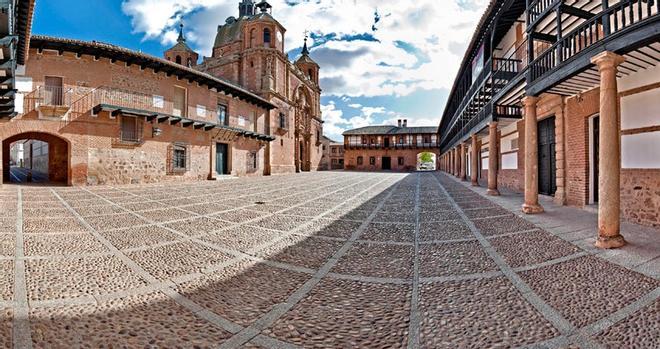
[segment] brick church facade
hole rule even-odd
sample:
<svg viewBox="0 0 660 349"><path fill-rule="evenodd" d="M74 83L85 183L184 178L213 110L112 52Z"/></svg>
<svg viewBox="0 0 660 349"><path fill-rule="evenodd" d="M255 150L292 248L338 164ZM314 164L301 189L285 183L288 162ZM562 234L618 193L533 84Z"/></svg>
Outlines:
<svg viewBox="0 0 660 349"><path fill-rule="evenodd" d="M198 180L215 179L222 175L255 176L316 170L320 167L322 124L320 109L319 66L311 59L306 43L299 59L292 64L284 52L284 27L271 16L271 5L264 1L258 4L244 0L239 5L239 18L231 17L219 29L212 56L199 61L199 55L187 45L182 27L176 44L159 58L109 44L30 35L34 0L19 0L11 15L15 32L9 34L3 59L6 81L0 88L0 114L1 166L4 183L18 180L21 173L33 173L47 182L77 185L140 183L168 180ZM26 140L40 141L48 145L48 167L17 169L10 155L13 146Z"/></svg>

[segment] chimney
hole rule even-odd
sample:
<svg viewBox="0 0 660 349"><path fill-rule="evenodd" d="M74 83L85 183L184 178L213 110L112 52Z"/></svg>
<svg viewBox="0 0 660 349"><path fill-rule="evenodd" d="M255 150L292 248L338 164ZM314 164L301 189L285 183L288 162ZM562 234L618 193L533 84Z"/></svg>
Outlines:
<svg viewBox="0 0 660 349"><path fill-rule="evenodd" d="M398 127L402 127L402 120L400 119L398 119Z"/></svg>
<svg viewBox="0 0 660 349"><path fill-rule="evenodd" d="M404 119L403 122L403 127L406 128L407 126L407 119Z"/></svg>

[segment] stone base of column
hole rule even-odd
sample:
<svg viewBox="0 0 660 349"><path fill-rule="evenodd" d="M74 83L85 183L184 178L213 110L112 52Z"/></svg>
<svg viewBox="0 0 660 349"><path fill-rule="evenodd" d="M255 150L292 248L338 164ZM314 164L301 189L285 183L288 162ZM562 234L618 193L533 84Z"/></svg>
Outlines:
<svg viewBox="0 0 660 349"><path fill-rule="evenodd" d="M596 247L603 249L614 249L622 247L626 245L627 243L622 235L615 236L599 236L595 244Z"/></svg>
<svg viewBox="0 0 660 349"><path fill-rule="evenodd" d="M209 174L207 178L207 180L212 181L216 181L217 179L218 178L214 175Z"/></svg>
<svg viewBox="0 0 660 349"><path fill-rule="evenodd" d="M500 194L498 190L496 189L488 189L486 194L492 196L500 196Z"/></svg>
<svg viewBox="0 0 660 349"><path fill-rule="evenodd" d="M526 214L536 214L544 212L544 208L541 205L537 204L530 205L528 204L523 204L522 207L522 211Z"/></svg>
<svg viewBox="0 0 660 349"><path fill-rule="evenodd" d="M479 187L479 185L478 181L472 181L471 184L473 187Z"/></svg>

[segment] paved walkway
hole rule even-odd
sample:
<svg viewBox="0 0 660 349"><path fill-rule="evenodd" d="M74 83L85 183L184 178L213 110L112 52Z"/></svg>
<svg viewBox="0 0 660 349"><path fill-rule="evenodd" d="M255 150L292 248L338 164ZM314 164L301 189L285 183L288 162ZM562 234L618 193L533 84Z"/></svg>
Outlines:
<svg viewBox="0 0 660 349"><path fill-rule="evenodd" d="M659 268L652 260L628 258L627 252L606 253L591 249L585 227L571 219L564 225L556 218L575 209L558 208L558 214L532 217L538 226L504 208L517 199L505 197L492 201L446 175L437 173L405 174L328 172L301 175L214 182L113 187L61 188L4 186L0 195L0 347L30 348L121 347L183 347L256 348L329 347L488 348L492 347L611 348L660 346L660 291ZM658 241L658 231L649 230L648 241ZM646 274L609 262L610 258Z"/></svg>

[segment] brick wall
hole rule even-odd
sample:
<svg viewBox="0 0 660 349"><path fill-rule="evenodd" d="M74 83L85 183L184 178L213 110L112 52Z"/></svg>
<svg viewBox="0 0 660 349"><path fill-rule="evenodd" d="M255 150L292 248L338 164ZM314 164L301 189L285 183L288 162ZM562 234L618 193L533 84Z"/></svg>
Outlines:
<svg viewBox="0 0 660 349"><path fill-rule="evenodd" d="M573 97L567 99L565 108L566 136L566 151L565 155L566 163L566 173L567 205L583 206L588 204L589 196L589 125L589 117L599 112L599 89L595 89L582 94L581 98Z"/></svg>
<svg viewBox="0 0 660 349"><path fill-rule="evenodd" d="M660 169L622 169L621 174L621 213L623 218L634 223L660 228Z"/></svg>
<svg viewBox="0 0 660 349"><path fill-rule="evenodd" d="M391 171L412 171L416 170L418 153L426 152L431 152L436 154L436 163L439 156L439 150L434 149L428 150L421 149L393 150L378 149L376 150L352 149L346 148L344 154L344 167L346 170L367 171L378 171L382 170L382 157L391 157ZM399 167L398 163L398 157L404 157L404 165ZM357 162L358 155L363 157L363 164L358 166ZM375 157L375 164L370 166L370 157Z"/></svg>

